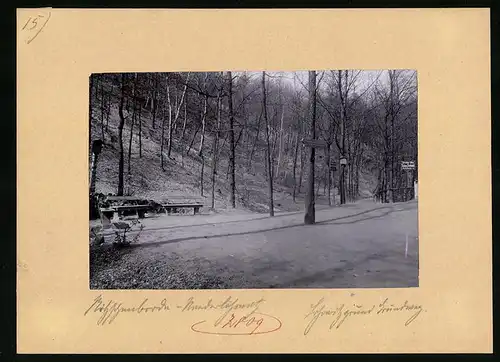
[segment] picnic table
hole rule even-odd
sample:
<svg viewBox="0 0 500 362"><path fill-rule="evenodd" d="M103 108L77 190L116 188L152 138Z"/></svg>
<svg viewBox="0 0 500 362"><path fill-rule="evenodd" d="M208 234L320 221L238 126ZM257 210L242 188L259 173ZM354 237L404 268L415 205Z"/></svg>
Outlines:
<svg viewBox="0 0 500 362"><path fill-rule="evenodd" d="M193 196L169 196L161 202L157 203L136 197L128 196L107 196L104 200L103 205L99 208L102 225L107 227L111 225L112 220L117 220L126 213L133 213L139 218L144 218L146 213L146 212L161 209L169 214L176 213L181 209L193 209L193 215L198 214L200 209L204 206L199 197Z"/></svg>
<svg viewBox="0 0 500 362"><path fill-rule="evenodd" d="M147 211L151 209L148 201L140 198L127 196L107 196L105 199L105 206L99 208L102 223L104 227L105 226L110 225L112 219L118 219L120 215L122 215L127 212L132 212L136 214L138 218L144 218Z"/></svg>

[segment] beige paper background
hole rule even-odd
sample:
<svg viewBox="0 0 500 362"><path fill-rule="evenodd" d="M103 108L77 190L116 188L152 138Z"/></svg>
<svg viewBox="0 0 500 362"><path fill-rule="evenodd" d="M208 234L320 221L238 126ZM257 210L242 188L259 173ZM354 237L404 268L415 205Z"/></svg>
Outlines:
<svg viewBox="0 0 500 362"><path fill-rule="evenodd" d="M253 352L487 352L492 350L490 125L489 9L317 10L50 10L52 16L43 31L28 45L22 27L39 9L18 10L18 275L18 353L77 353ZM420 288L408 289L201 291L105 291L103 296L134 304L146 297L156 301L166 297L175 304L194 294L198 299L236 297L242 300L265 297L265 312L279 317L284 325L278 332L257 336L214 336L193 333L189 328L200 316L181 314L139 316L122 314L111 326L96 327L96 318L82 315L98 292L88 290L88 76L93 72L257 70L364 69L412 68L418 70L419 94L419 192ZM405 317L394 315L385 318L353 319L336 332L319 327L304 337L305 313L322 295L332 304L349 301L351 291L356 293L357 303L376 303L383 298L422 304L426 310L410 327L404 327Z"/></svg>

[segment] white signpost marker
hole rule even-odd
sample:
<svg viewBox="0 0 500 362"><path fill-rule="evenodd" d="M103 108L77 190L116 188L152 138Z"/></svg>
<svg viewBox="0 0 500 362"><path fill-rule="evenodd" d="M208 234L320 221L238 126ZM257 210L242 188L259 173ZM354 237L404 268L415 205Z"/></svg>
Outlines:
<svg viewBox="0 0 500 362"><path fill-rule="evenodd" d="M406 232L406 239L405 254L405 258L407 258L408 252L408 235Z"/></svg>
<svg viewBox="0 0 500 362"><path fill-rule="evenodd" d="M414 170L415 168L415 162L413 161L403 161L401 162L402 170Z"/></svg>

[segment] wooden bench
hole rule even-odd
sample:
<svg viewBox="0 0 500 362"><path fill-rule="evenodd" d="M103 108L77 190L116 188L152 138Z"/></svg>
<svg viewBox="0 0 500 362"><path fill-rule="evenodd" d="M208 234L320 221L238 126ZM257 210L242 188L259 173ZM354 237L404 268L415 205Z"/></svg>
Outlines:
<svg viewBox="0 0 500 362"><path fill-rule="evenodd" d="M161 203L161 205L166 211L169 215L178 211L178 209L186 208L188 209L193 208L193 216L200 212L198 211L204 206L201 201L202 199L198 196L188 196L182 195L172 196L172 195L166 197Z"/></svg>
<svg viewBox="0 0 500 362"><path fill-rule="evenodd" d="M129 196L106 196L105 199L110 202L129 202L129 203L145 201L146 200L137 197Z"/></svg>
<svg viewBox="0 0 500 362"><path fill-rule="evenodd" d="M200 203L170 203L168 204L162 204L162 207L166 210L169 215L178 211L178 209L183 208L193 208L193 215L196 215L199 211L200 208L204 205Z"/></svg>

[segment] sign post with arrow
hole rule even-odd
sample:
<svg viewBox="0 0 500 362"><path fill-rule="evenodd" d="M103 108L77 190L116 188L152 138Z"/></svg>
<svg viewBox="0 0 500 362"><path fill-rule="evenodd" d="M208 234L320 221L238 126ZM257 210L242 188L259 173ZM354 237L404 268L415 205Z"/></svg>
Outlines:
<svg viewBox="0 0 500 362"><path fill-rule="evenodd" d="M314 181L315 183L314 176L314 154L311 150L312 156L310 161L311 163L311 173L309 176L308 187L311 191L310 190L310 194L312 201L306 198L306 217L305 215L306 222L304 223L309 224L314 223L315 216L314 215L315 211L314 210L314 190ZM323 140L312 138L314 139L302 139L302 143L304 147L308 147L314 150L315 148L323 149L328 148L327 142Z"/></svg>
<svg viewBox="0 0 500 362"><path fill-rule="evenodd" d="M302 142L304 147L321 148L327 148L328 146L327 142L323 140L315 139L303 139Z"/></svg>

